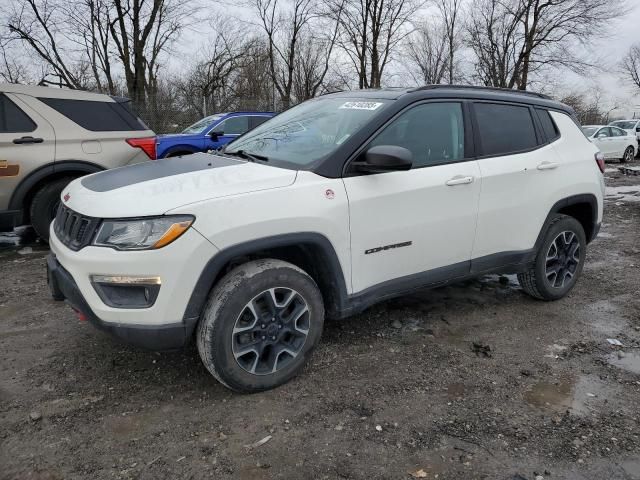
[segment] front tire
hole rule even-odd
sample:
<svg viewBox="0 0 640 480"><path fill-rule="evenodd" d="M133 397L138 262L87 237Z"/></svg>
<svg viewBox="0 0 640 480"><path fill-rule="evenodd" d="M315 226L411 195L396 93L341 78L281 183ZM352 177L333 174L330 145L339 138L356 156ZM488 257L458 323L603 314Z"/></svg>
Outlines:
<svg viewBox="0 0 640 480"><path fill-rule="evenodd" d="M547 231L539 248L534 264L528 271L518 274L518 279L521 286L526 293L535 298L547 301L556 300L564 297L575 285L582 271L586 255L586 237L583 227L575 218L564 215L556 215L549 224Z"/></svg>
<svg viewBox="0 0 640 480"><path fill-rule="evenodd" d="M633 146L629 146L625 151L622 160L621 158L621 163L624 163L633 161L634 157L634 148Z"/></svg>
<svg viewBox="0 0 640 480"><path fill-rule="evenodd" d="M53 181L45 185L38 190L31 201L30 210L30 214L31 224L40 238L46 242L49 242L49 228L51 223L55 217L58 206L60 203L60 197L63 190L75 177L65 177Z"/></svg>
<svg viewBox="0 0 640 480"><path fill-rule="evenodd" d="M274 388L285 383L298 374L310 357L321 336L324 320L324 308L321 293L312 278L304 271L292 264L274 259L265 259L246 263L234 269L222 278L212 291L200 321L197 333L197 345L200 356L208 371L219 381L230 389L240 392L252 393Z"/></svg>

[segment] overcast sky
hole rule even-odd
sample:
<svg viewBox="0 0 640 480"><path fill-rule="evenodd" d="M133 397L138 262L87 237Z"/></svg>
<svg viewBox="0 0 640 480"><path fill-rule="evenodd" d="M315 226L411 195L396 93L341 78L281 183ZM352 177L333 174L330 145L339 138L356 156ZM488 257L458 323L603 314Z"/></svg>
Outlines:
<svg viewBox="0 0 640 480"><path fill-rule="evenodd" d="M593 43L592 48L602 60L602 65L609 73L595 73L591 78L585 78L568 73L569 83L574 83L578 86L583 85L587 87L595 83L601 85L611 105L619 104L623 106L614 112L615 115L632 116L635 110L636 116L640 116L640 94L634 94L639 89L623 79L619 71L619 63L632 45L640 42L640 0L629 0L630 11L628 15L616 22L609 35L596 39Z"/></svg>

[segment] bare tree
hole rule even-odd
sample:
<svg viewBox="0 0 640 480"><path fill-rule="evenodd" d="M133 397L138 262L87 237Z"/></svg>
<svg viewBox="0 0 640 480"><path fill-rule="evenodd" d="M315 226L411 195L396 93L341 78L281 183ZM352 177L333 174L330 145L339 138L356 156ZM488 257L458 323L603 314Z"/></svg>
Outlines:
<svg viewBox="0 0 640 480"><path fill-rule="evenodd" d="M358 88L380 88L382 80L385 69L391 61L393 53L398 49L399 43L403 41L410 31L408 27L411 17L417 11L418 5L414 0L346 0L334 5L334 16L339 10L340 14L339 22L342 28L342 33L339 44L350 60L358 76Z"/></svg>
<svg viewBox="0 0 640 480"><path fill-rule="evenodd" d="M487 85L511 88L526 89L530 81L530 74L544 67L564 67L581 70L590 65L575 54L573 46L578 43L585 43L608 24L625 13L624 0L478 0L468 28L469 34L469 44L476 56L476 71L480 80Z"/></svg>
<svg viewBox="0 0 640 480"><path fill-rule="evenodd" d="M60 33L67 21L64 8L53 0L25 0L9 19L8 29L12 37L25 43L43 62L49 70L42 80L43 84L55 84L71 88L86 88L86 62L72 60L65 53L64 43L66 38Z"/></svg>
<svg viewBox="0 0 640 480"><path fill-rule="evenodd" d="M432 22L430 23L424 23L418 26L408 39L406 53L407 59L410 66L417 68L419 74L414 76L416 83L425 84L441 84L446 77L450 65L448 52L447 37L445 34L445 29L441 23Z"/></svg>
<svg viewBox="0 0 640 480"><path fill-rule="evenodd" d="M279 95L283 108L288 108L294 100L300 101L316 95L321 86L329 68L329 64L338 33L338 21L328 22L329 18L320 11L319 3L315 0L255 0L253 6L258 16L260 25L266 36L269 55L269 65L272 81Z"/></svg>
<svg viewBox="0 0 640 480"><path fill-rule="evenodd" d="M629 51L623 59L621 65L624 76L640 89L640 43L639 43L632 46Z"/></svg>
<svg viewBox="0 0 640 480"><path fill-rule="evenodd" d="M448 83L453 84L455 80L455 55L460 46L460 20L462 13L462 0L438 0L437 6L442 17L444 34L448 48L447 60L448 76Z"/></svg>
<svg viewBox="0 0 640 480"><path fill-rule="evenodd" d="M29 79L29 74L26 65L18 60L12 51L11 41L4 38L0 38L0 79L5 82L10 83L26 83Z"/></svg>

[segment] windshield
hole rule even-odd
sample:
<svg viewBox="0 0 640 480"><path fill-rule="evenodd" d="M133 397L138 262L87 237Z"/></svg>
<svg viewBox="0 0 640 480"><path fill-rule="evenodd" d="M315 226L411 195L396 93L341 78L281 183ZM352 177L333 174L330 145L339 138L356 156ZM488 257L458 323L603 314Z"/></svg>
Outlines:
<svg viewBox="0 0 640 480"><path fill-rule="evenodd" d="M306 167L328 156L385 107L390 100L371 100L340 98L321 98L305 102L273 118L231 143L224 151L228 153L244 152L264 157L270 161L281 161L295 167Z"/></svg>
<svg viewBox="0 0 640 480"><path fill-rule="evenodd" d="M584 134L588 137L590 137L601 127L583 127L582 130Z"/></svg>
<svg viewBox="0 0 640 480"><path fill-rule="evenodd" d="M184 129L181 133L186 134L192 134L199 133L206 128L212 123L222 118L225 114L217 114L215 115L208 116L200 120L188 127Z"/></svg>
<svg viewBox="0 0 640 480"><path fill-rule="evenodd" d="M630 130L634 128L637 122L635 121L615 121L617 122L612 122L611 125L613 125L619 128L626 130Z"/></svg>

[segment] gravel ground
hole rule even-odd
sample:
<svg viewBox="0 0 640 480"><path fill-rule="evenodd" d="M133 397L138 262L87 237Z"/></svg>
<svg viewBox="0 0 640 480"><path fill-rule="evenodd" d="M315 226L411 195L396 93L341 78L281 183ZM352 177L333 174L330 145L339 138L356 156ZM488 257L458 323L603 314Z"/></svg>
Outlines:
<svg viewBox="0 0 640 480"><path fill-rule="evenodd" d="M606 174L609 189L602 235L591 244L583 276L568 298L553 303L537 302L521 292L514 277L491 276L457 285L418 293L375 306L357 317L326 325L322 342L304 373L280 389L256 395L233 395L207 374L194 348L172 353L152 353L123 345L79 320L67 306L50 300L45 279L45 248L31 244L32 253L4 244L0 261L0 478L19 479L327 478L360 479L388 478L491 479L640 479L640 176L622 176L611 163ZM618 339L623 347L613 347L606 339Z"/></svg>

